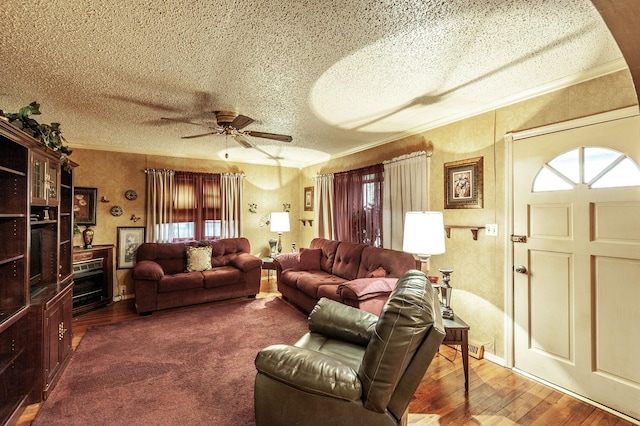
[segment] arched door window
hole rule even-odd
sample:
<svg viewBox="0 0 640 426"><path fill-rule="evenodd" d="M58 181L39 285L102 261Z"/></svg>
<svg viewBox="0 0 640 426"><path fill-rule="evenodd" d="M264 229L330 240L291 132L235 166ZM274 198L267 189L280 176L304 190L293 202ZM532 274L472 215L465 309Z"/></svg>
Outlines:
<svg viewBox="0 0 640 426"><path fill-rule="evenodd" d="M544 165L537 174L533 183L533 192L569 190L579 184L583 184L590 188L606 188L636 186L640 186L640 169L636 163L626 155L618 151L600 147L580 147L562 154L556 157Z"/></svg>

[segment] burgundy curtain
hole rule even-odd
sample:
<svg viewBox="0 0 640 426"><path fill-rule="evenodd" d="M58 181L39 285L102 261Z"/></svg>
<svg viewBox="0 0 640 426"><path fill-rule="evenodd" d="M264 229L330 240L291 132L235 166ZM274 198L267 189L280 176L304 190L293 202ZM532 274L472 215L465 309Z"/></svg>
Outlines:
<svg viewBox="0 0 640 426"><path fill-rule="evenodd" d="M381 246L382 236L382 199L383 165L379 164L359 169L334 174L334 221L336 229L336 239L342 241L348 241L356 243L362 243L375 246Z"/></svg>

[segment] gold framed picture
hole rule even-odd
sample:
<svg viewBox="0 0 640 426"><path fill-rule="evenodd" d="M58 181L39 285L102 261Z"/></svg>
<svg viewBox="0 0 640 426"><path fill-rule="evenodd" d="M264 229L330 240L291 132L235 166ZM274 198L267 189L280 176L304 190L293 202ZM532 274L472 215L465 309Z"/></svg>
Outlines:
<svg viewBox="0 0 640 426"><path fill-rule="evenodd" d="M445 209L462 209L483 208L483 156L464 160L446 163L444 165L444 171Z"/></svg>
<svg viewBox="0 0 640 426"><path fill-rule="evenodd" d="M314 188L315 187L311 186L309 187L305 187L304 190L304 211L313 211L314 207Z"/></svg>

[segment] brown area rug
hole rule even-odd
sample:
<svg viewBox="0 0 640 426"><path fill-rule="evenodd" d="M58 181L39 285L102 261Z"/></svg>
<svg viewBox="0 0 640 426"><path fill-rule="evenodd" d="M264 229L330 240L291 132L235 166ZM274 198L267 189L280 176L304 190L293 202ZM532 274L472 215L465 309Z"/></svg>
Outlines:
<svg viewBox="0 0 640 426"><path fill-rule="evenodd" d="M101 325L88 330L55 388L38 413L33 425L251 425L255 424L253 405L253 387L255 376L254 358L259 350L271 344L282 343L292 344L307 331L306 316L279 298L269 297L199 307L166 315L154 315L117 324Z"/></svg>

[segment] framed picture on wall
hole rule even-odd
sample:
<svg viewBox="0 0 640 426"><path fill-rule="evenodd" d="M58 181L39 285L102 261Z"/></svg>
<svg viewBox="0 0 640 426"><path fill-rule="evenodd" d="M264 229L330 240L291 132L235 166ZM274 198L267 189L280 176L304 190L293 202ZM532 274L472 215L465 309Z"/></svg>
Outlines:
<svg viewBox="0 0 640 426"><path fill-rule="evenodd" d="M74 190L73 209L74 213L74 223L78 225L83 225L87 226L92 225L96 225L97 199L97 188L79 187L75 187Z"/></svg>
<svg viewBox="0 0 640 426"><path fill-rule="evenodd" d="M473 158L444 164L444 173L445 209L462 209L483 208L483 157Z"/></svg>
<svg viewBox="0 0 640 426"><path fill-rule="evenodd" d="M313 211L314 207L314 188L315 187L311 186L309 187L305 187L304 190L304 210L307 211Z"/></svg>
<svg viewBox="0 0 640 426"><path fill-rule="evenodd" d="M132 269L136 262L136 253L138 248L145 240L145 227L117 227L117 269Z"/></svg>

